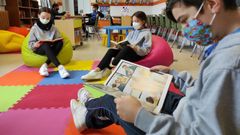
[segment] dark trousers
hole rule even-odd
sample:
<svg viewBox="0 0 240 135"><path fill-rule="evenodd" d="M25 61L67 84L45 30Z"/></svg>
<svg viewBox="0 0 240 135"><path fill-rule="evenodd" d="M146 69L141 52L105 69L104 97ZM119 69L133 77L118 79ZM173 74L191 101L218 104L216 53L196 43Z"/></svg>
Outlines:
<svg viewBox="0 0 240 135"><path fill-rule="evenodd" d="M50 43L44 43L38 48L34 51L37 54L42 55L46 55L48 59L47 60L46 62L48 65L52 62L57 68L60 64L60 63L58 59L57 60L57 56L61 50L63 46L63 41L56 41L58 42Z"/></svg>
<svg viewBox="0 0 240 135"><path fill-rule="evenodd" d="M126 60L131 62L135 62L140 60L144 58L143 56L139 56L132 48L128 46L125 46L121 49L109 49L105 55L102 59L98 66L98 68L100 68L102 70L106 68L112 69L111 68L110 66L109 68L110 63L112 62L112 65L116 66L120 61L121 59ZM113 61L112 60L112 58L114 58Z"/></svg>
<svg viewBox="0 0 240 135"><path fill-rule="evenodd" d="M122 126L127 134L130 135L141 135L146 134L141 130L136 127L135 127L133 123L129 123L125 121L122 120L118 115L116 109L116 105L114 102L114 97L113 97L109 95L105 95L105 96L95 99L93 99L85 103L86 106L88 111L86 117L86 124L88 128L99 129L104 128L112 124L118 124ZM174 113L173 112L176 108L182 96L176 94L171 92L168 92L165 102L162 109L162 113L170 114Z"/></svg>
<svg viewBox="0 0 240 135"><path fill-rule="evenodd" d="M89 21L89 22L84 23L82 26L83 31L86 33L86 38L87 38L89 34L87 30L86 29L86 25L93 26L95 25L95 22L93 22Z"/></svg>

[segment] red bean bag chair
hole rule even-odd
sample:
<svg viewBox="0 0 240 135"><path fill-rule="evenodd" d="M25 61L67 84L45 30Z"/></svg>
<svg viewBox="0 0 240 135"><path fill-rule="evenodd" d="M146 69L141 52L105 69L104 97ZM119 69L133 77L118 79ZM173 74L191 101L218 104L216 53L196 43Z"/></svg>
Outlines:
<svg viewBox="0 0 240 135"><path fill-rule="evenodd" d="M143 59L135 63L141 65L142 65L149 68L157 65L170 66L173 62L173 53L168 43L162 38L158 36L153 35L152 38L152 49L150 53Z"/></svg>
<svg viewBox="0 0 240 135"><path fill-rule="evenodd" d="M8 31L16 33L24 36L25 38L27 36L29 32L28 28L24 27L10 27L9 26Z"/></svg>

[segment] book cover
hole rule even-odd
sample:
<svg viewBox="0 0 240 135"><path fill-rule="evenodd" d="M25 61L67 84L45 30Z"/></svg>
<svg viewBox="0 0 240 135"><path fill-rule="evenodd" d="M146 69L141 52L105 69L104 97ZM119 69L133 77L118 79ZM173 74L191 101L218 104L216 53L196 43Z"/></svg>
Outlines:
<svg viewBox="0 0 240 135"><path fill-rule="evenodd" d="M58 39L50 40L42 40L39 42L48 42L53 43L60 40L63 40L63 38L56 38Z"/></svg>

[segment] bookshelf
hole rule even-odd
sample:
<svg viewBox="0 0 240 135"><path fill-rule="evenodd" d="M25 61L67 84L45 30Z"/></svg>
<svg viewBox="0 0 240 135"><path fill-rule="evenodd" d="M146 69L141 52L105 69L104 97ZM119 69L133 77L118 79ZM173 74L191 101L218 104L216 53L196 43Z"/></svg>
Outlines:
<svg viewBox="0 0 240 135"><path fill-rule="evenodd" d="M23 26L30 27L35 23L38 18L38 14L39 8L38 1L36 0L7 0L6 3L6 9L8 12L10 17L9 18L10 26L19 26L17 27Z"/></svg>

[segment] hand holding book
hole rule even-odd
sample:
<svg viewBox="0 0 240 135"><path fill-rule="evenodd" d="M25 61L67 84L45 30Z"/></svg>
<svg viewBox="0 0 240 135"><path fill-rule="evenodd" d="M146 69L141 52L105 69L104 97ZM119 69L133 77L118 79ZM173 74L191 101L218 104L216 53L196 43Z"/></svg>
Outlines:
<svg viewBox="0 0 240 135"><path fill-rule="evenodd" d="M149 69L153 72L158 72L169 73L171 69L168 67L160 65L158 65L153 67L152 67Z"/></svg>
<svg viewBox="0 0 240 135"><path fill-rule="evenodd" d="M115 98L114 102L116 103L117 114L121 117L120 118L128 122L133 123L134 123L136 116L139 111L142 107L141 103L137 98L130 96L124 96L116 98ZM127 103L127 107L126 105Z"/></svg>

